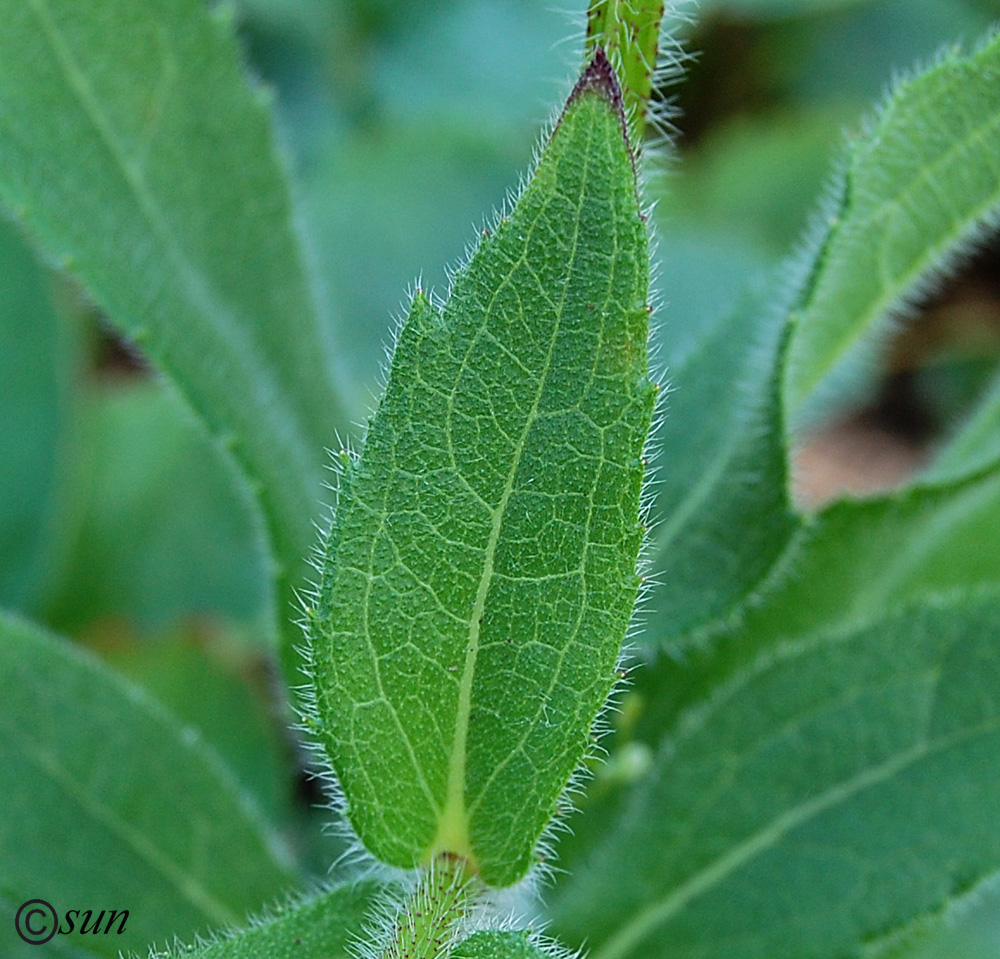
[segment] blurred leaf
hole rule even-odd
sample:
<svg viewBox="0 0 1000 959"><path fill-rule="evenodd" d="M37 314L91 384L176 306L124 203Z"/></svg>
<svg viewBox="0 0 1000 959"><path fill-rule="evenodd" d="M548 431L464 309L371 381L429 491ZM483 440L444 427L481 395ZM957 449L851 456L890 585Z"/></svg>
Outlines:
<svg viewBox="0 0 1000 959"><path fill-rule="evenodd" d="M809 292L796 314L796 327L791 343L786 380L786 406L793 421L802 417L804 406L822 404L850 373L859 348L870 347L886 316L899 310L960 254L996 216L1000 198L1000 39L993 39L968 57L951 50L928 73L899 85L865 135L851 145L836 206L828 206L825 238L816 245L813 261L802 267L811 276Z"/></svg>
<svg viewBox="0 0 1000 959"><path fill-rule="evenodd" d="M0 617L0 793L0 892L11 905L37 896L51 902L61 915L68 909L129 909L125 935L89 940L92 952L114 958L120 949L144 950L150 942L242 922L246 913L273 899L294 881L274 836L213 751L205 747L195 730L182 726L140 690L111 673L96 660L18 620ZM12 920L0 921L0 946L16 940ZM61 938L60 944L79 942L79 933Z"/></svg>
<svg viewBox="0 0 1000 959"><path fill-rule="evenodd" d="M267 959L354 959L359 941L363 940L362 931L366 917L378 903L383 887L377 882L369 880L334 887L306 901L291 905L256 923L244 931L227 936L207 945L192 946L153 955L151 959Z"/></svg>
<svg viewBox="0 0 1000 959"><path fill-rule="evenodd" d="M668 196L663 200L669 212L675 210L693 225L730 231L767 250L775 260L784 255L805 229L818 192L828 176L831 152L840 141L840 131L846 117L845 110L828 108L778 115L739 117L711 131L695 150L685 153L679 174L666 182ZM671 232L688 229L687 222L671 227Z"/></svg>
<svg viewBox="0 0 1000 959"><path fill-rule="evenodd" d="M986 33L999 12L995 0L863 0L859 3L841 3L841 10L827 16L814 16L800 20L790 41L794 46L794 54L785 58L785 77L783 83L796 100L809 107L824 103L851 103L863 108L885 96L886 86L898 79L901 70L910 70L914 63L928 65L939 55L943 44L970 41Z"/></svg>
<svg viewBox="0 0 1000 959"><path fill-rule="evenodd" d="M784 338L782 316L755 296L748 298L709 333L678 364L669 364L670 348L666 348L671 385L664 417L655 434L654 500L650 518L652 526L647 552L653 587L645 604L643 643L675 643L726 618L755 591L799 524L787 500L784 438L778 393L779 365Z"/></svg>
<svg viewBox="0 0 1000 959"><path fill-rule="evenodd" d="M923 918L884 940L878 940L863 951L863 959L994 959L1000 952L1000 873L996 873L952 901L938 914Z"/></svg>
<svg viewBox="0 0 1000 959"><path fill-rule="evenodd" d="M392 333L392 318L400 311L406 289L420 277L423 288L444 291L448 284L445 265L456 266L484 223L484 212L491 202L500 207L506 191L516 185L515 171L527 161L531 147L530 136L477 135L449 126L426 124L373 132L334 149L323 163L306 170L302 203L317 249L319 262L345 321L338 329L337 339L360 383L373 383Z"/></svg>
<svg viewBox="0 0 1000 959"><path fill-rule="evenodd" d="M993 382L967 420L954 433L922 475L922 480L929 483L946 481L969 475L985 468L1000 459L1000 377L995 377Z"/></svg>
<svg viewBox="0 0 1000 959"><path fill-rule="evenodd" d="M724 675L732 675L785 636L832 629L838 624L865 623L891 610L919 600L921 596L952 591L1000 588L1000 554L994 546L1000 537L1000 471L949 484L907 489L872 499L837 502L804 521L773 564L757 592L725 629L716 629L710 644L686 646L681 653L683 666L664 656L634 674L630 696L633 716L629 733L642 743L653 744L675 723L679 712L708 695ZM597 841L588 822L576 828L575 848ZM651 629L667 629L653 621Z"/></svg>
<svg viewBox="0 0 1000 959"><path fill-rule="evenodd" d="M509 886L523 877L560 793L586 749L591 724L607 695L637 590L638 514L643 452L655 395L647 370L649 248L613 70L600 52L580 80L519 203L459 273L442 308L418 293L398 340L388 385L358 461L346 463L334 523L324 548L322 580L309 626L318 737L339 777L357 834L375 855L392 865L409 866L442 852L462 856L489 885Z"/></svg>
<svg viewBox="0 0 1000 959"><path fill-rule="evenodd" d="M65 0L1 0L0 49L0 198L31 230L47 254L77 277L99 306L145 349L171 380L211 434L233 457L260 505L275 559L276 600L271 612L286 622L293 584L301 583L320 500L324 450L332 445L343 412L332 381L330 357L301 261L281 162L276 155L263 96L248 89L224 8L209 12L202 0L106 0L98 5Z"/></svg>
<svg viewBox="0 0 1000 959"><path fill-rule="evenodd" d="M280 727L285 718L276 705L264 699L269 679L266 660L248 652L238 638L217 632L191 630L163 636L100 644L102 657L120 673L144 689L187 726L197 729L206 742L218 751L243 786L249 791L272 823L282 822L288 817L292 775L287 749Z"/></svg>
<svg viewBox="0 0 1000 959"><path fill-rule="evenodd" d="M474 129L495 128L513 136L549 116L553 100L564 94L566 77L578 73L580 58L577 47L565 41L576 32L582 40L583 3L576 15L534 0L462 0L436 4L427 15L420 15L420 5L388 6L405 12L395 39L381 48L374 79L378 97L390 122L448 118L455 125Z"/></svg>
<svg viewBox="0 0 1000 959"><path fill-rule="evenodd" d="M661 742L652 772L633 791L624 814L589 861L589 868L563 883L553 900L554 929L573 943L588 942L592 959L618 959L623 956L706 957L738 955L743 959L814 959L853 954L866 942L941 911L972 884L995 874L1000 864L1000 841L995 826L995 798L1000 788L1000 649L996 630L1000 598L992 593L924 601L911 609L861 625L787 635L681 715Z"/></svg>
<svg viewBox="0 0 1000 959"><path fill-rule="evenodd" d="M0 601L9 607L36 612L55 558L56 504L60 497L60 467L64 465L70 432L70 388L79 350L74 328L57 316L51 304L49 278L11 225L0 219L0 451Z"/></svg>
<svg viewBox="0 0 1000 959"><path fill-rule="evenodd" d="M675 368L687 362L689 353L699 349L702 341L720 323L730 317L747 294L747 290L764 276L771 261L765 250L730 230L709 228L690 222L678 222L664 204L658 204L655 211L658 234L654 252L651 300L657 305L653 316L651 354L669 382Z"/></svg>
<svg viewBox="0 0 1000 959"><path fill-rule="evenodd" d="M838 502L806 521L790 536L761 583L724 632L717 623L710 645L685 644L680 653L681 663L664 656L634 673L621 711L628 724L609 744L612 764L620 760L623 749L643 752L676 724L679 713L711 695L712 689L789 635L803 635L866 622L930 593L1000 587L1000 472L938 487L909 489L869 500ZM572 820L573 835L558 846L561 868L590 870L589 857L621 813L635 775L611 780L600 767L584 801L584 814ZM647 631L651 636L670 635L672 620L651 615ZM742 524L735 521L729 539L737 543ZM724 550L738 548L724 541Z"/></svg>
<svg viewBox="0 0 1000 959"><path fill-rule="evenodd" d="M259 538L255 536L256 521L246 499L237 494L224 461L170 394L149 381L105 388L96 394L85 426L88 457L78 469L75 537L65 571L46 617L61 629L74 630L100 617L126 617L146 628L158 628L195 613L207 613L244 621L260 619L267 590Z"/></svg>
<svg viewBox="0 0 1000 959"><path fill-rule="evenodd" d="M866 4L870 4L873 0L700 0L699 11L703 16L716 12L723 12L729 15L746 18L793 16L809 16L830 10Z"/></svg>
<svg viewBox="0 0 1000 959"><path fill-rule="evenodd" d="M753 648L758 648L764 637L818 628L829 624L868 621L879 613L916 599L925 594L1000 584L1000 470L943 486L916 487L869 500L836 502L806 523L776 567L758 605L747 612L742 633L754 637Z"/></svg>

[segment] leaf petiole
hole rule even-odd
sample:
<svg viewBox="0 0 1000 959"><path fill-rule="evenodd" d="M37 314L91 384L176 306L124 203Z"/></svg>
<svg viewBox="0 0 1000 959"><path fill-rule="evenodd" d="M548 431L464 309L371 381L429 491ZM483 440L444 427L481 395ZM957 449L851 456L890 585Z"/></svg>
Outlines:
<svg viewBox="0 0 1000 959"><path fill-rule="evenodd" d="M389 942L379 954L379 959L442 959L450 954L451 948L456 943L456 933L462 921L469 913L478 880L467 868L464 860L454 855L439 855L422 874L415 889L407 896L396 918Z"/></svg>

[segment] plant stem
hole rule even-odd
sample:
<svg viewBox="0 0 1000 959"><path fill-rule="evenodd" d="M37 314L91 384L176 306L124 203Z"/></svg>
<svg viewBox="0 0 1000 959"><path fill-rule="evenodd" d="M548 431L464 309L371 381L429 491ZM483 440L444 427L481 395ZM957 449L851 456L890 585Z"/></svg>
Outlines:
<svg viewBox="0 0 1000 959"><path fill-rule="evenodd" d="M467 873L464 859L446 854L434 859L421 877L415 889L406 899L397 917L391 939L380 955L380 959L443 959L448 955L455 940L456 925L467 915L471 904L474 878Z"/></svg>
<svg viewBox="0 0 1000 959"><path fill-rule="evenodd" d="M598 46L603 49L616 69L629 119L630 138L634 146L641 144L656 71L660 29L665 7L663 0L589 0L586 54L588 60Z"/></svg>

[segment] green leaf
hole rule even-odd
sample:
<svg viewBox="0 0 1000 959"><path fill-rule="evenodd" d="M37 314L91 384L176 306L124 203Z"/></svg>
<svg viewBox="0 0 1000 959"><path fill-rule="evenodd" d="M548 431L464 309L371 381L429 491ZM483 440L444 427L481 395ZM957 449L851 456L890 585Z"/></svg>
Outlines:
<svg viewBox="0 0 1000 959"><path fill-rule="evenodd" d="M716 623L710 647L685 646L685 669L679 672L672 661L663 658L637 673L634 684L637 738L651 745L675 722L678 712L707 694L726 675L730 675L784 637L869 621L887 611L919 600L926 594L1000 586L1000 556L995 545L1000 534L1000 470L940 487L917 487L866 500L837 502L802 523L774 560L766 576L727 627ZM652 635L668 634L670 626L651 616ZM586 822L576 831L592 842Z"/></svg>
<svg viewBox="0 0 1000 959"><path fill-rule="evenodd" d="M1000 836L995 827L995 799L1000 789L1000 647L997 636L1000 595L989 593L931 601L860 627L806 633L774 645L680 716L661 743L651 772L632 794L624 814L582 871L562 886L553 904L556 931L573 944L587 940L593 959L618 959L625 956L766 959L812 959L857 954L863 944L941 910L971 885L996 873L1000 863Z"/></svg>
<svg viewBox="0 0 1000 959"><path fill-rule="evenodd" d="M310 623L317 730L346 795L349 816L362 841L385 862L408 867L442 851L464 856L488 884L507 885L522 877L562 790L587 747L590 727L615 678L615 666L638 586L635 565L641 538L638 514L643 448L657 391L647 376L648 244L613 71L600 54L575 90L533 177L514 209L458 275L443 311L418 293L398 341L387 388L357 464L348 464L324 555L322 587Z"/></svg>
<svg viewBox="0 0 1000 959"><path fill-rule="evenodd" d="M383 886L371 880L337 886L311 899L286 908L243 931L205 946L196 946L154 955L151 959L266 959L348 959L357 955L353 948L361 939L366 917L377 902Z"/></svg>
<svg viewBox="0 0 1000 959"><path fill-rule="evenodd" d="M657 428L656 484L650 552L653 586L648 598L644 644L674 643L713 626L740 607L760 584L799 525L787 499L785 451L778 382L784 336L782 318L756 297L748 297L677 363L671 362L670 339L662 340L671 381L666 418Z"/></svg>
<svg viewBox="0 0 1000 959"><path fill-rule="evenodd" d="M1000 951L1000 873L996 873L954 898L938 913L920 918L909 926L871 944L863 951L863 959L994 959Z"/></svg>
<svg viewBox="0 0 1000 959"><path fill-rule="evenodd" d="M561 954L544 948L527 932L483 931L474 934L457 945L452 951L450 959L542 959Z"/></svg>
<svg viewBox="0 0 1000 959"><path fill-rule="evenodd" d="M93 390L78 429L78 444L82 449L73 478L76 492L73 523L66 522L67 558L46 610L46 620L63 631L74 632L100 618L124 619L145 628L161 628L197 613L258 624L266 617L267 561L261 553L256 517L245 496L240 496L223 458L176 400L159 382L139 381Z"/></svg>
<svg viewBox="0 0 1000 959"><path fill-rule="evenodd" d="M275 150L263 97L249 89L241 70L236 42L223 10L210 13L202 0L115 0L82 4L72 0L0 0L0 200L26 224L47 255L75 275L101 308L149 353L215 438L230 452L260 503L276 562L277 610L285 621L293 583L300 582L320 499L324 449L332 445L339 416L329 357L298 251L288 192Z"/></svg>
<svg viewBox="0 0 1000 959"><path fill-rule="evenodd" d="M293 772L289 760L287 734L276 711L267 675L268 663L259 653L245 648L239 637L200 623L196 628L179 629L162 636L143 637L115 635L101 647L102 658L115 670L144 689L187 726L194 728L219 753L242 786L252 795L270 823L282 822L289 813Z"/></svg>
<svg viewBox="0 0 1000 959"><path fill-rule="evenodd" d="M148 943L242 922L246 913L280 894L294 880L272 833L216 754L148 697L90 657L14 618L0 617L0 802L0 894L12 905L37 897L50 901L61 915L70 909L129 909L125 934L91 942L92 951L115 958L119 949L145 950ZM13 923L2 922L0 936L14 936ZM78 934L59 938L69 943L80 942Z"/></svg>
<svg viewBox="0 0 1000 959"><path fill-rule="evenodd" d="M48 276L14 229L0 219L0 451L0 603L35 613L40 604L57 550L55 520L60 499L61 471L71 431L71 384L80 344L70 324L59 318L51 306Z"/></svg>
<svg viewBox="0 0 1000 959"><path fill-rule="evenodd" d="M838 622L866 621L886 610L917 599L925 594L1000 584L1000 552L995 548L1000 530L1000 470L940 487L917 487L873 499L835 503L807 523L778 562L756 608L749 610L743 625L743 636L750 636L755 649L769 637Z"/></svg>
<svg viewBox="0 0 1000 959"><path fill-rule="evenodd" d="M857 361L884 327L883 318L899 311L996 220L1000 199L1000 38L993 38L974 54L963 55L952 49L928 72L898 86L864 136L851 145L835 204L826 211L826 237L817 245L808 294L796 313L797 327L791 343L786 380L786 406L793 420L799 417L807 403L812 408L856 374Z"/></svg>
<svg viewBox="0 0 1000 959"><path fill-rule="evenodd" d="M1000 376L995 378L969 417L950 438L928 468L920 475L923 482L943 482L960 478L984 469L1000 459Z"/></svg>
<svg viewBox="0 0 1000 959"><path fill-rule="evenodd" d="M837 502L802 523L777 557L763 582L727 625L719 623L711 632L711 644L688 644L684 649L684 670L665 656L635 674L627 710L631 717L629 732L641 747L655 744L676 721L678 714L785 637L861 624L932 594L1000 587L1000 556L995 547L1000 531L1000 470L940 487L912 488L869 500ZM572 855L576 856L600 838L597 827L587 820L575 828ZM653 618L650 628L656 636L670 629ZM618 782L611 798L616 799L625 784Z"/></svg>

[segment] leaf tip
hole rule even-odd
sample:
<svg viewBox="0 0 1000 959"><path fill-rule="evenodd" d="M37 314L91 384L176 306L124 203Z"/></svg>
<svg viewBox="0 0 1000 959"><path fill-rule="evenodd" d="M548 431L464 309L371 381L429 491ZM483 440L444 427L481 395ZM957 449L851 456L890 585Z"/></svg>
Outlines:
<svg viewBox="0 0 1000 959"><path fill-rule="evenodd" d="M598 46L570 94L563 112L563 118L571 107L587 93L595 93L605 100L619 120L623 136L635 168L635 155L629 130L629 121L623 93L616 71L604 49Z"/></svg>
<svg viewBox="0 0 1000 959"><path fill-rule="evenodd" d="M622 90L613 66L603 48L598 45L593 56L581 75L567 101L567 108L586 92L593 91L603 96L620 115L624 126L626 117Z"/></svg>

